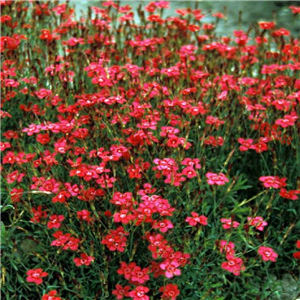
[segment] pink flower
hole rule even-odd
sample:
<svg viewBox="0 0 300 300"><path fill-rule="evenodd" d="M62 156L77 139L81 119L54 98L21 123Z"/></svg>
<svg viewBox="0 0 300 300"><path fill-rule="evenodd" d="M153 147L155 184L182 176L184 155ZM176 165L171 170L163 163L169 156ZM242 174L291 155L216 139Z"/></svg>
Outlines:
<svg viewBox="0 0 300 300"><path fill-rule="evenodd" d="M257 230L263 231L265 226L266 226L269 224L265 221L264 221L262 217L258 216L257 216L253 218L252 217L248 217L247 219L250 225L256 227Z"/></svg>
<svg viewBox="0 0 300 300"><path fill-rule="evenodd" d="M253 139L249 139L239 138L238 141L241 145L239 148L240 151L247 151L251 147L253 143Z"/></svg>
<svg viewBox="0 0 300 300"><path fill-rule="evenodd" d="M271 261L275 262L277 257L278 257L278 255L272 248L261 246L260 248L259 246L258 252L260 256L261 254L262 259L265 261Z"/></svg>
<svg viewBox="0 0 300 300"><path fill-rule="evenodd" d="M221 266L224 269L232 273L237 276L238 275L240 275L240 272L245 270L245 268L243 265L243 260L240 258L235 257L231 256L232 257L227 257L228 261L222 263Z"/></svg>
<svg viewBox="0 0 300 300"><path fill-rule="evenodd" d="M194 169L193 167L187 167L182 170L182 174L188 177L189 178L197 177L197 173Z"/></svg>
<svg viewBox="0 0 300 300"><path fill-rule="evenodd" d="M62 215L53 215L49 217L49 220L47 224L47 228L52 229L52 228L56 228L57 229L61 227L61 222L66 218Z"/></svg>
<svg viewBox="0 0 300 300"><path fill-rule="evenodd" d="M221 253L225 252L227 258L230 257L234 256L235 252L234 247L235 249L235 246L233 242L229 242L225 240L221 240L220 242L219 240L219 245L220 251Z"/></svg>
<svg viewBox="0 0 300 300"><path fill-rule="evenodd" d="M149 290L150 289L144 286L139 286L134 290L132 290L129 294L130 297L134 299L132 300L149 300L149 296L145 295Z"/></svg>
<svg viewBox="0 0 300 300"><path fill-rule="evenodd" d="M241 224L235 221L230 220L232 219L228 219L222 218L221 221L223 224L223 228L226 229L236 228Z"/></svg>
<svg viewBox="0 0 300 300"><path fill-rule="evenodd" d="M196 226L197 224L198 223L202 225L207 225L207 217L206 217L203 215L199 216L198 213L194 212L191 213L192 217L187 217L185 221L189 223L190 226Z"/></svg>
<svg viewBox="0 0 300 300"><path fill-rule="evenodd" d="M207 172L206 175L207 181L209 185L223 185L227 183L225 182L229 182L229 179L222 173L217 174L215 173Z"/></svg>
<svg viewBox="0 0 300 300"><path fill-rule="evenodd" d="M180 266L180 265L178 261L176 260L169 260L167 259L160 264L160 268L163 270L165 270L165 275L167 278L171 278L175 275L180 275L181 273L180 269L177 268Z"/></svg>
<svg viewBox="0 0 300 300"><path fill-rule="evenodd" d="M278 176L262 176L258 179L263 182L264 187L268 188L272 187L278 189L286 186L286 178L281 178Z"/></svg>
<svg viewBox="0 0 300 300"><path fill-rule="evenodd" d="M174 227L171 221L167 219L165 219L161 221L157 221L153 224L152 228L158 229L162 232L164 233L168 231L168 230L173 228Z"/></svg>
<svg viewBox="0 0 300 300"><path fill-rule="evenodd" d="M297 116L289 115L285 115L283 119L280 119L276 120L275 124L279 125L284 128L289 127L287 126L292 126L296 123L295 122L298 118Z"/></svg>

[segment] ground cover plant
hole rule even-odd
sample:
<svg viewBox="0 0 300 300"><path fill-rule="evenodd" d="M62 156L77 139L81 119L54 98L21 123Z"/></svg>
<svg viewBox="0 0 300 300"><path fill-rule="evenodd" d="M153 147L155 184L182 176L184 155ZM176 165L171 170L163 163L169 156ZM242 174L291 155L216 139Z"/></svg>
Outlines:
<svg viewBox="0 0 300 300"><path fill-rule="evenodd" d="M300 41L285 28L278 28L273 21L256 22L246 31L237 29L226 36L216 36L215 30L228 16L220 12L206 12L197 7L177 10L176 15L168 16L167 10L172 3L162 1L144 4L136 11L117 2L103 2L101 7L90 7L86 17L75 17L74 9L67 3L32 1L5 1L1 0L1 84L2 102L1 169L2 173L1 274L1 291L3 299L83 299L184 300L207 299L275 299L282 296L283 290L278 282L287 274L299 283L300 242L299 223L300 166L299 125L300 79ZM290 6L291 19L299 20L300 7ZM208 23L203 20L208 13L214 17L214 22Z"/></svg>

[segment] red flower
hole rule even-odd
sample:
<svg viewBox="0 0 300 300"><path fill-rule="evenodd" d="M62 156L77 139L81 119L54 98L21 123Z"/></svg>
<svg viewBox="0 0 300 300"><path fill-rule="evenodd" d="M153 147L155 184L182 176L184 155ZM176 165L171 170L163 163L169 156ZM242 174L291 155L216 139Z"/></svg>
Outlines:
<svg viewBox="0 0 300 300"><path fill-rule="evenodd" d="M260 22L258 23L261 29L268 30L273 29L275 27L275 23L273 22Z"/></svg>
<svg viewBox="0 0 300 300"><path fill-rule="evenodd" d="M175 173L169 173L167 176L167 177L164 182L167 183L169 183L175 186L181 186L181 182L183 182L187 179L184 177L182 177L182 173L178 173L174 172Z"/></svg>
<svg viewBox="0 0 300 300"><path fill-rule="evenodd" d="M168 231L168 230L173 228L174 227L171 221L167 219L165 219L161 221L155 221L152 227L152 228L159 229L160 231L164 233Z"/></svg>
<svg viewBox="0 0 300 300"><path fill-rule="evenodd" d="M222 217L221 222L224 224L222 225L224 229L227 229L236 228L241 224L235 221L230 220L232 219L227 219L223 218Z"/></svg>
<svg viewBox="0 0 300 300"><path fill-rule="evenodd" d="M238 275L240 275L240 272L245 270L245 268L243 265L243 260L240 258L235 257L231 256L232 257L227 257L228 261L222 263L221 266L224 269L232 273L237 276Z"/></svg>
<svg viewBox="0 0 300 300"><path fill-rule="evenodd" d="M118 213L115 213L114 216L114 222L120 222L124 224L128 224L130 221L134 219L134 217L131 213L130 215L130 211L126 209L122 210Z"/></svg>
<svg viewBox="0 0 300 300"><path fill-rule="evenodd" d="M169 147L177 148L180 144L180 138L176 137L178 136L173 135L169 135L169 138L166 145Z"/></svg>
<svg viewBox="0 0 300 300"><path fill-rule="evenodd" d="M253 139L249 139L239 138L238 141L241 145L239 148L240 151L247 151L249 148L250 150L252 145L253 147Z"/></svg>
<svg viewBox="0 0 300 300"><path fill-rule="evenodd" d="M207 145L212 145L213 147L222 146L224 143L224 139L220 136L219 135L216 139L214 136L210 136L204 140L204 144Z"/></svg>
<svg viewBox="0 0 300 300"><path fill-rule="evenodd" d="M290 35L290 31L284 28L279 28L279 29L274 31L272 34L272 36L276 37L279 36L288 36Z"/></svg>
<svg viewBox="0 0 300 300"><path fill-rule="evenodd" d="M39 143L44 144L44 145L49 143L50 141L50 137L48 133L44 133L46 134L38 134L36 139Z"/></svg>
<svg viewBox="0 0 300 300"><path fill-rule="evenodd" d="M289 7L291 10L293 14L300 14L300 7L293 6L289 6Z"/></svg>
<svg viewBox="0 0 300 300"><path fill-rule="evenodd" d="M129 297L129 294L130 286L126 286L124 287L119 284L116 285L116 290L114 290L113 289L112 294L115 295L118 300L121 300L125 297Z"/></svg>
<svg viewBox="0 0 300 300"><path fill-rule="evenodd" d="M187 167L182 170L182 174L189 178L197 177L197 174L193 167Z"/></svg>
<svg viewBox="0 0 300 300"><path fill-rule="evenodd" d="M298 116L292 115L285 115L283 119L279 119L275 121L275 124L279 125L284 128L288 127L289 126L293 126L298 118Z"/></svg>
<svg viewBox="0 0 300 300"><path fill-rule="evenodd" d="M146 268L141 269L141 267L137 266L136 265L131 273L131 281L135 284L143 284L149 280L150 278L148 274L150 269Z"/></svg>
<svg viewBox="0 0 300 300"><path fill-rule="evenodd" d="M258 153L260 153L268 150L268 146L265 142L261 141L260 141L256 144L254 144L250 146L250 149L254 150Z"/></svg>
<svg viewBox="0 0 300 300"><path fill-rule="evenodd" d="M213 185L223 185L227 183L225 182L229 182L229 179L222 173L217 174L215 173L208 172L207 174L206 172L206 176L208 184Z"/></svg>
<svg viewBox="0 0 300 300"><path fill-rule="evenodd" d="M180 266L180 265L178 261L176 260L169 260L167 259L160 264L161 269L165 271L165 275L167 278L171 278L175 275L179 276L181 273L180 269L177 268Z"/></svg>
<svg viewBox="0 0 300 300"><path fill-rule="evenodd" d="M234 251L235 246L233 242L229 242L225 240L222 240L218 242L220 250L221 253L225 252L227 258L228 257L233 257L235 253L235 249Z"/></svg>
<svg viewBox="0 0 300 300"><path fill-rule="evenodd" d="M286 186L286 183L285 183L287 179L285 178L281 178L278 176L262 176L258 179L263 182L264 187L268 188L272 187L278 189Z"/></svg>
<svg viewBox="0 0 300 300"><path fill-rule="evenodd" d="M42 40L48 40L46 41L51 42L53 40L53 36L50 31L51 30L44 29L42 30L41 31L41 35L38 37Z"/></svg>
<svg viewBox="0 0 300 300"><path fill-rule="evenodd" d="M88 254L82 253L80 254L80 258L74 258L74 260L73 260L76 266L80 266L84 265L88 266L94 261L94 257L90 256L86 255Z"/></svg>
<svg viewBox="0 0 300 300"><path fill-rule="evenodd" d="M279 194L281 197L292 200L297 200L298 198L297 194L300 194L300 191L298 190L293 190L287 191L286 189L282 188L281 187Z"/></svg>
<svg viewBox="0 0 300 300"><path fill-rule="evenodd" d="M300 260L300 251L296 251L298 252L293 253L293 257L298 260Z"/></svg>
<svg viewBox="0 0 300 300"><path fill-rule="evenodd" d="M3 136L7 139L18 139L19 137L17 132L10 130L9 130L5 132L4 131Z"/></svg>
<svg viewBox="0 0 300 300"><path fill-rule="evenodd" d="M52 228L56 228L57 229L61 227L61 222L66 218L62 215L53 215L49 217L49 220L47 224L47 228L52 229Z"/></svg>
<svg viewBox="0 0 300 300"><path fill-rule="evenodd" d="M196 226L197 224L198 223L202 225L207 225L207 217L203 216L204 215L199 216L198 213L194 212L191 213L192 217L188 217L184 220L189 223L190 226Z"/></svg>
<svg viewBox="0 0 300 300"><path fill-rule="evenodd" d="M134 299L132 300L148 300L150 299L149 296L145 295L149 290L149 288L143 286L139 286L134 289L136 290L132 290L129 294L130 297Z"/></svg>
<svg viewBox="0 0 300 300"><path fill-rule="evenodd" d="M83 220L88 222L89 223L93 221L94 220L90 215L91 213L90 212L86 210L81 210L83 211L78 211L77 213L77 217L79 220Z"/></svg>
<svg viewBox="0 0 300 300"><path fill-rule="evenodd" d="M18 172L20 171L15 170L14 172L10 173L6 176L7 183L9 183L10 184L15 182L16 181L20 183L25 175L26 174L20 173Z"/></svg>
<svg viewBox="0 0 300 300"><path fill-rule="evenodd" d="M61 231L57 231L52 235L57 239L51 242L51 246L62 247L63 250L71 250L75 251L78 250L80 239L73 237L72 237L70 233L63 234L63 232Z"/></svg>
<svg viewBox="0 0 300 300"><path fill-rule="evenodd" d="M11 148L11 144L8 142L0 142L0 151L3 151L9 148ZM1 115L1 110L0 112L0 117Z"/></svg>
<svg viewBox="0 0 300 300"><path fill-rule="evenodd" d="M120 269L117 270L117 273L120 275L122 275L126 278L124 279L130 280L132 275L132 273L134 269L136 266L137 265L133 262L128 264L128 266L125 262L121 262L121 266Z"/></svg>
<svg viewBox="0 0 300 300"><path fill-rule="evenodd" d="M256 227L257 230L263 231L265 226L269 225L268 224L266 221L264 221L262 217L257 216L253 218L252 217L248 217L247 219L250 225Z"/></svg>
<svg viewBox="0 0 300 300"><path fill-rule="evenodd" d="M177 285L173 284L167 284L167 285L160 288L159 291L163 293L161 297L162 299L169 300L176 300L176 298L180 293L180 292Z"/></svg>
<svg viewBox="0 0 300 300"><path fill-rule="evenodd" d="M50 290L52 291L48 291L50 292L46 294L44 295L43 295L41 300L62 300L62 298L58 296L57 295L57 291L55 290Z"/></svg>
<svg viewBox="0 0 300 300"><path fill-rule="evenodd" d="M62 203L66 202L67 198L71 197L71 194L66 191L60 191L56 196L52 198L52 202L55 203L60 202L58 203Z"/></svg>
<svg viewBox="0 0 300 300"><path fill-rule="evenodd" d="M41 268L36 269L28 270L26 274L29 276L25 279L29 282L33 282L38 285L42 283L43 282L42 278L48 276L48 273L43 271Z"/></svg>
<svg viewBox="0 0 300 300"><path fill-rule="evenodd" d="M126 235L129 235L129 233L124 231L124 229L123 227L119 227L115 230L110 230L108 235L103 239L101 243L107 246L110 251L115 251L117 250L121 252L124 252L126 246L126 242L127 240Z"/></svg>
<svg viewBox="0 0 300 300"><path fill-rule="evenodd" d="M63 246L63 250L67 250L67 249L75 251L78 250L80 239L72 237L70 237L66 244Z"/></svg>
<svg viewBox="0 0 300 300"><path fill-rule="evenodd" d="M261 255L262 259L265 261L271 261L275 262L278 256L278 255L272 248L261 246L258 250L259 255Z"/></svg>
<svg viewBox="0 0 300 300"><path fill-rule="evenodd" d="M186 158L180 163L183 165L184 165L196 168L197 169L201 169L201 165L199 163L199 159L195 158L197 159Z"/></svg>
<svg viewBox="0 0 300 300"><path fill-rule="evenodd" d="M42 206L40 205L35 209L36 208L32 208L33 218L30 219L30 221L36 223L40 223L41 220L39 219L44 218L48 217L47 216L47 212L46 211L42 211Z"/></svg>
<svg viewBox="0 0 300 300"><path fill-rule="evenodd" d="M13 188L10 193L11 198L13 203L19 202L22 197L24 190L21 188Z"/></svg>

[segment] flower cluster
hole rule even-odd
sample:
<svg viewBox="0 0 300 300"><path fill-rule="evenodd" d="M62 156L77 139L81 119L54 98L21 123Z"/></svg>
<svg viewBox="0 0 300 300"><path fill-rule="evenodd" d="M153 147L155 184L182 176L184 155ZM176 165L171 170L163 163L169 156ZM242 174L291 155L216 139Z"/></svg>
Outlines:
<svg viewBox="0 0 300 300"><path fill-rule="evenodd" d="M3 262L1 284L7 299L14 299L16 290L25 299L125 299L142 300L211 299L237 297L236 285L226 284L238 276L240 288L248 299L265 290L260 279L266 277L266 267L277 264L267 272L273 274L282 268L294 274L299 252L294 251L299 229L298 217L300 188L299 181L300 43L291 28L282 28L274 21L259 21L248 30L240 29L219 37L218 26L230 17L224 12L207 12L196 6L167 12L173 5L166 1L149 2L135 10L131 6L108 0L89 7L87 13L79 17L71 2L13 1L1 0L0 4L2 13L1 20L1 104L2 134L0 143L3 199L1 237L3 241ZM299 17L299 7L290 6L290 15L295 18ZM26 247L27 242L35 246Z"/></svg>

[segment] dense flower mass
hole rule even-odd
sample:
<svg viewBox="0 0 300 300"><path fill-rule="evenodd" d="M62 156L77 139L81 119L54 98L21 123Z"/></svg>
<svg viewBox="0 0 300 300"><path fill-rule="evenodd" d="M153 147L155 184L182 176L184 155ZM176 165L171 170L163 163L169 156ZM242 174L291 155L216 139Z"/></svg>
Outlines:
<svg viewBox="0 0 300 300"><path fill-rule="evenodd" d="M205 11L197 1L190 7L172 10L173 3L161 1L143 3L136 9L129 4L110 0L93 4L81 15L69 2L45 1L1 1L1 108L2 132L0 145L2 178L1 229L1 287L6 299L33 299L52 300L75 299L191 300L200 299L272 299L279 294L270 278L282 278L287 271L297 279L297 264L300 258L299 243L300 145L299 141L300 115L300 43L291 28L286 28L270 13L270 21L255 20L249 29L241 23L238 29L223 35L217 29L232 17L225 11ZM290 6L290 18L299 20L300 7Z"/></svg>

